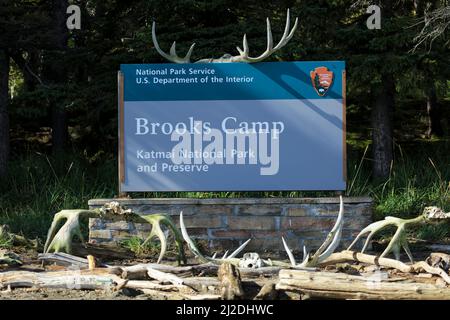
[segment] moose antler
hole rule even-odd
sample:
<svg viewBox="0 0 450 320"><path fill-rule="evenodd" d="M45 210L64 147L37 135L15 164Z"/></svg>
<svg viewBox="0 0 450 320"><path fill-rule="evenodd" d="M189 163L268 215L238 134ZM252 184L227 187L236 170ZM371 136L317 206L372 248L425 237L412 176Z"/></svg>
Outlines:
<svg viewBox="0 0 450 320"><path fill-rule="evenodd" d="M153 21L152 28L152 38L154 46L158 53L166 59L172 62L177 63L190 63L190 58L194 48L195 44L195 43L192 44L188 52L184 58L181 58L177 55L176 50L176 41L174 41L170 49L170 54L165 53L160 47L156 37L156 25L155 21Z"/></svg>
<svg viewBox="0 0 450 320"><path fill-rule="evenodd" d="M275 47L273 45L273 39L270 22L269 18L266 18L267 32L267 47L264 53L257 57L249 57L249 47L246 34L243 37L243 49L236 47L240 55L234 56L226 54L218 59L201 59L195 63L228 62L240 62L253 63L262 61L287 44L293 36L298 24L298 19L297 17L291 30L290 25L290 12L288 8L285 29L281 39ZM184 58L179 57L176 52L176 42L174 41L170 49L170 54L165 53L160 47L156 37L156 23L153 21L152 28L152 38L155 48L159 54L169 61L176 63L190 63L190 58L194 49L195 43L193 43Z"/></svg>
<svg viewBox="0 0 450 320"><path fill-rule="evenodd" d="M311 256L304 245L303 250L303 262L297 265L293 254L283 237L282 238L283 243L285 250L287 253L292 267L315 267L329 257L339 245L342 233L344 222L343 218L344 214L344 208L343 199L340 195L340 208L338 216L334 226L327 236L325 240L316 252Z"/></svg>
<svg viewBox="0 0 450 320"><path fill-rule="evenodd" d="M161 245L160 255L156 263L160 263L166 251L167 245L167 241L166 236L160 227L163 225L169 229L174 233L176 243L178 250L178 262L186 263L184 252L184 248L181 236L169 216L162 214L153 214L139 217L129 209L125 210L118 202L109 202L99 209L87 210L83 209L69 210L63 210L55 214L53 221L47 235L47 239L44 248L44 253L48 253L52 251L59 252L71 253L73 238L78 237L83 244L84 241L80 226L80 219L84 217L95 218L99 218L117 215L121 215L126 219L133 219L134 216L139 223L143 219L152 226L151 233L144 242L142 246L155 237L159 238ZM59 229L58 227L63 221L64 223Z"/></svg>
<svg viewBox="0 0 450 320"><path fill-rule="evenodd" d="M226 251L222 258L216 258L216 253L211 257L204 256L190 237L185 226L182 211L180 213L180 227L182 235L188 246L190 250L198 259L204 263L210 262L216 264L220 264L226 262L228 262L238 267L240 259L235 257L244 249L251 239L249 239L246 241L238 248L232 253L228 257L228 251Z"/></svg>
<svg viewBox="0 0 450 320"><path fill-rule="evenodd" d="M368 234L362 249L360 253L364 253L373 236L380 231L390 226L394 226L397 228L392 238L386 248L380 256L381 259L392 252L397 260L400 260L400 250L403 248L411 262L414 262L413 257L408 244L407 237L407 227L410 226L421 223L434 221L438 222L446 219L450 219L450 212L445 212L440 208L433 206L431 207L425 207L421 215L415 218L409 219L404 219L388 216L383 220L377 221L364 228L356 237L347 250L350 250L358 241L362 237L366 234Z"/></svg>

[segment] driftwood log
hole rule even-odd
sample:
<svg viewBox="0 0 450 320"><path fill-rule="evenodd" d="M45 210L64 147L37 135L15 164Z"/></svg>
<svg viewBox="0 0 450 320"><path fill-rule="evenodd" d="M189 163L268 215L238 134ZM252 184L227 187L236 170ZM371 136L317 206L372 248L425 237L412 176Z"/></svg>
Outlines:
<svg viewBox="0 0 450 320"><path fill-rule="evenodd" d="M162 283L170 283L174 285L181 285L184 283L183 279L175 275L150 268L147 268L147 273L150 278L157 280Z"/></svg>
<svg viewBox="0 0 450 320"><path fill-rule="evenodd" d="M73 255L85 257L91 255L99 259L131 259L135 257L135 254L130 250L126 248L120 247L116 245L103 244L89 243L73 243L72 246Z"/></svg>
<svg viewBox="0 0 450 320"><path fill-rule="evenodd" d="M115 289L124 285L126 281L120 278L119 276L109 273L108 269L97 269L93 270L72 270L52 272L43 272L13 271L0 273L0 288L14 288L23 287L46 288L97 290L97 289L106 290Z"/></svg>
<svg viewBox="0 0 450 320"><path fill-rule="evenodd" d="M38 259L45 263L53 263L57 265L69 267L69 266L73 267L77 267L81 269L88 269L89 265L88 259L60 252L61 253L48 253L38 254Z"/></svg>
<svg viewBox="0 0 450 320"><path fill-rule="evenodd" d="M443 299L450 300L450 288L447 287L443 288L433 284L403 281L403 279L385 279L381 276L377 276L367 277L328 272L313 272L301 270L281 270L279 276L279 281L276 286L276 290L282 290L291 291L307 295L312 298L353 299L385 299L430 300Z"/></svg>

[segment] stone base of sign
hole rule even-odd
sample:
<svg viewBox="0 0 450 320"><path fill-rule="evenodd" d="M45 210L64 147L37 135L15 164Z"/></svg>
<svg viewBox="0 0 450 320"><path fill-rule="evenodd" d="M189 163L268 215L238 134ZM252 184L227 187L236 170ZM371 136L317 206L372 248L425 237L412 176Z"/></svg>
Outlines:
<svg viewBox="0 0 450 320"><path fill-rule="evenodd" d="M281 239L282 235L293 250L301 250L305 244L309 249L316 249L324 240L327 234L334 224L339 210L339 198L335 198L249 198L215 199L161 198L157 199L93 199L89 201L89 208L98 208L107 202L115 201L139 214L144 215L156 213L165 213L171 216L175 223L179 226L179 212L183 211L185 224L191 237L197 240L204 240L212 251L222 251L236 248L247 239L252 238L245 251L267 252L284 251ZM90 242L101 243L117 243L133 236L146 237L150 231L150 225L121 221L108 221L100 219L90 219L89 228L89 234ZM344 198L345 207L344 226L341 247L343 248L349 244L356 234L371 222L372 214L372 199L364 197Z"/></svg>

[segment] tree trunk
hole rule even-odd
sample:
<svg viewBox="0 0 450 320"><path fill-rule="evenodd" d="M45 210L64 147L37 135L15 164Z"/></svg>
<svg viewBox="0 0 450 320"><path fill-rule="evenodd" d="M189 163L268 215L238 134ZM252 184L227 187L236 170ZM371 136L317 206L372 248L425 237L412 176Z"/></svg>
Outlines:
<svg viewBox="0 0 450 320"><path fill-rule="evenodd" d="M63 107L54 104L52 107L52 150L53 154L57 154L63 150L67 142L68 135L67 114Z"/></svg>
<svg viewBox="0 0 450 320"><path fill-rule="evenodd" d="M6 176L9 156L10 147L9 136L9 117L8 113L9 95L9 56L6 50L0 49L0 178Z"/></svg>
<svg viewBox="0 0 450 320"><path fill-rule="evenodd" d="M441 125L441 112L440 107L437 101L435 86L433 82L428 83L429 87L426 93L427 99L427 108L428 124L428 128L426 132L426 137L430 138L434 135L439 136L443 136L443 129Z"/></svg>
<svg viewBox="0 0 450 320"><path fill-rule="evenodd" d="M387 75L383 75L382 80L383 82L379 89L372 112L372 129L373 151L373 176L376 178L387 178L389 175L391 166L393 159L393 148L392 125L392 118L394 103L394 95L395 87L392 77Z"/></svg>
<svg viewBox="0 0 450 320"><path fill-rule="evenodd" d="M67 74L64 59L67 48L68 32L66 25L66 12L68 5L68 0L53 0L53 14L56 33L57 35L55 39L55 45L59 52L58 53L59 63L50 62L53 76L52 82L58 84L65 85L67 80ZM63 150L68 141L68 129L67 114L65 106L61 105L61 101L54 101L52 107L52 152L55 154Z"/></svg>

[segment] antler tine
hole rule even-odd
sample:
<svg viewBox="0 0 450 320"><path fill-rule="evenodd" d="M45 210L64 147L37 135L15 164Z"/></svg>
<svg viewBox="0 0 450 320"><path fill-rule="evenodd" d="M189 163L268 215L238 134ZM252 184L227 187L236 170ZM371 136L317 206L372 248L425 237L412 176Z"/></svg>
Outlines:
<svg viewBox="0 0 450 320"><path fill-rule="evenodd" d="M309 256L309 253L306 246L304 244L303 249L303 260L304 260L306 259L307 261L306 257Z"/></svg>
<svg viewBox="0 0 450 320"><path fill-rule="evenodd" d="M266 19L267 31L267 49L265 49L269 52L271 52L273 48L273 37L271 29L270 19L268 18Z"/></svg>
<svg viewBox="0 0 450 320"><path fill-rule="evenodd" d="M243 39L243 51L240 47L236 47L236 48L240 54L240 56L244 57L248 57L249 51L248 43L246 34L244 34Z"/></svg>
<svg viewBox="0 0 450 320"><path fill-rule="evenodd" d="M249 57L249 52L247 39L245 34L243 40L243 44L244 50L241 50L239 47L237 48L240 54L240 57L243 61L252 63L261 61L269 56L273 53L281 48L287 44L289 40L293 37L294 33L297 28L298 24L298 17L295 21L294 26L290 30L290 11L291 10L287 9L287 16L285 29L282 37L278 43L274 48L273 45L273 39L269 17L266 21L267 27L267 47L264 53L257 57Z"/></svg>
<svg viewBox="0 0 450 320"><path fill-rule="evenodd" d="M274 49L275 50L277 50L284 46L293 36L296 29L297 29L298 23L298 17L296 18L293 26L291 30L290 31L290 12L288 8L287 13L286 24L284 32L282 38Z"/></svg>
<svg viewBox="0 0 450 320"><path fill-rule="evenodd" d="M343 227L344 223L343 217L344 213L344 208L343 199L340 195L340 208L337 220L333 228L328 235L327 238L317 252L318 256L319 262L324 260L330 255L331 255L338 246L340 242Z"/></svg>
<svg viewBox="0 0 450 320"><path fill-rule="evenodd" d="M188 245L189 248L195 256L204 262L209 262L209 259L204 256L197 247L194 242L190 237L187 232L187 230L185 226L183 217L183 213L181 210L180 215L180 227L182 235L182 236Z"/></svg>
<svg viewBox="0 0 450 320"><path fill-rule="evenodd" d="M286 251L290 261L291 265L294 267L296 266L296 262L294 256L292 252L288 246L283 236L282 239L282 240L285 251Z"/></svg>
<svg viewBox="0 0 450 320"><path fill-rule="evenodd" d="M155 21L153 21L152 28L152 38L154 46L158 53L166 59L172 62L177 63L190 63L190 58L192 54L195 44L195 43L192 44L185 57L181 58L177 55L176 50L176 42L174 41L170 49L170 55L166 53L161 49L157 40L156 33L156 25Z"/></svg>
<svg viewBox="0 0 450 320"><path fill-rule="evenodd" d="M230 259L236 257L247 245L251 240L252 239L249 239L246 241L231 254L228 258Z"/></svg>

